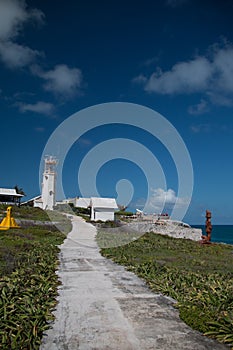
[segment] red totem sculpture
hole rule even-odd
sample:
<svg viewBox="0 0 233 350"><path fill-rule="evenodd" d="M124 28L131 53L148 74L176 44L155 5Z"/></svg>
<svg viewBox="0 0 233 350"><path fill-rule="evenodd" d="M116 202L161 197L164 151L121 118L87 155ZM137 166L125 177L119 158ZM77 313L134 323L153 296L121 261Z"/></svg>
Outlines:
<svg viewBox="0 0 233 350"><path fill-rule="evenodd" d="M212 227L211 220L211 212L207 210L206 211L206 221L205 223L206 235L202 235L202 243L206 244L210 244L211 238Z"/></svg>

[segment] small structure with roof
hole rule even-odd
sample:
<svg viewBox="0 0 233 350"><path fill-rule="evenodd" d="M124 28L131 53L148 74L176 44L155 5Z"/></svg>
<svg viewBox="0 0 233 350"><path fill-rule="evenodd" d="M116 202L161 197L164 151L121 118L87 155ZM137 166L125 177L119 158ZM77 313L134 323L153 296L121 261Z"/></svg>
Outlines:
<svg viewBox="0 0 233 350"><path fill-rule="evenodd" d="M99 221L97 220L106 221L114 221L115 217L115 211L119 210L119 208L114 198L109 198L93 197L89 198L79 197L75 197L77 198L67 200L63 200L60 204L69 203L73 203L75 208L86 208L86 209L90 208L91 212L91 217L89 218L93 221Z"/></svg>
<svg viewBox="0 0 233 350"><path fill-rule="evenodd" d="M103 198L93 197L90 199L91 215L91 220L96 221L100 220L103 221L113 221L115 212L118 208L116 201L114 198Z"/></svg>
<svg viewBox="0 0 233 350"><path fill-rule="evenodd" d="M79 197L75 197L77 198L72 198L63 200L59 202L56 202L56 205L61 204L69 204L69 203L73 204L75 208L81 208L90 209L91 211L91 215L90 219L93 221L99 221L97 220L106 221L114 221L115 217L115 211L119 210L119 208L114 198L109 198L93 197L89 198Z"/></svg>
<svg viewBox="0 0 233 350"><path fill-rule="evenodd" d="M23 202L22 205L26 205L32 207L38 207L42 208L42 202L41 195L38 195L38 196L31 198L28 200Z"/></svg>
<svg viewBox="0 0 233 350"><path fill-rule="evenodd" d="M74 206L78 208L89 208L90 206L90 198L78 197L75 199L75 203Z"/></svg>
<svg viewBox="0 0 233 350"><path fill-rule="evenodd" d="M16 189L2 188L0 188L0 203L6 204L9 205L20 205L20 202L21 198L25 195L17 193Z"/></svg>

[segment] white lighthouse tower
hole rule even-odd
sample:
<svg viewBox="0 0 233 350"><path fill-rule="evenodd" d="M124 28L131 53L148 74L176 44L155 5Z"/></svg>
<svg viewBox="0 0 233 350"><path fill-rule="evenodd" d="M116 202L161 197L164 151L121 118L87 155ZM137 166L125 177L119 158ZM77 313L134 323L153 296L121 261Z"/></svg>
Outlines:
<svg viewBox="0 0 233 350"><path fill-rule="evenodd" d="M43 172L42 191L41 196L42 204L42 208L44 209L53 210L54 204L55 206L56 194L56 166L58 162L58 161L55 157L51 156L46 156L45 159L44 174Z"/></svg>

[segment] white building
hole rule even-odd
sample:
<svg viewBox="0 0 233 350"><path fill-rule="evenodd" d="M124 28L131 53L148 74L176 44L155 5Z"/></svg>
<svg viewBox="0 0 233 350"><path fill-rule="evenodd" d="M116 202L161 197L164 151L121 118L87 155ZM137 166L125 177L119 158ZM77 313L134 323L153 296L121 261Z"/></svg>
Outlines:
<svg viewBox="0 0 233 350"><path fill-rule="evenodd" d="M20 200L24 195L17 193L16 189L6 188L0 188L0 203L7 204L14 204L18 205L20 204Z"/></svg>
<svg viewBox="0 0 233 350"><path fill-rule="evenodd" d="M84 208L88 208L90 207L90 203L91 199L90 198L78 197L77 197L75 201L74 207L75 205L75 207Z"/></svg>
<svg viewBox="0 0 233 350"><path fill-rule="evenodd" d="M58 162L57 159L51 156L49 156L45 158L45 166L43 175L42 188L42 192L41 196L42 202L42 209L47 209L52 210L55 205L55 195L56 175L56 166Z"/></svg>
<svg viewBox="0 0 233 350"><path fill-rule="evenodd" d="M76 200L76 198L66 198L68 199L59 200L61 201L56 201L56 205L72 204L75 206Z"/></svg>
<svg viewBox="0 0 233 350"><path fill-rule="evenodd" d="M56 194L56 166L58 162L56 158L51 156L47 156L45 159L45 163L43 175L42 186L42 191L41 196L38 196L32 199L34 207L39 207L45 210L53 210L54 207L56 202L55 200Z"/></svg>
<svg viewBox="0 0 233 350"><path fill-rule="evenodd" d="M113 198L101 198L93 197L90 199L91 213L91 220L96 221L100 220L102 221L106 221L108 220L113 221L114 219L114 214L117 209L118 211L118 207L115 199Z"/></svg>
<svg viewBox="0 0 233 350"><path fill-rule="evenodd" d="M77 208L91 208L91 220L93 221L97 221L99 220L104 221L111 220L109 221L114 221L115 217L114 218L115 211L119 210L115 199L113 198L105 198L95 197L87 198L81 197L77 197L75 198L65 199L61 201L56 203L57 204L63 204L72 203Z"/></svg>

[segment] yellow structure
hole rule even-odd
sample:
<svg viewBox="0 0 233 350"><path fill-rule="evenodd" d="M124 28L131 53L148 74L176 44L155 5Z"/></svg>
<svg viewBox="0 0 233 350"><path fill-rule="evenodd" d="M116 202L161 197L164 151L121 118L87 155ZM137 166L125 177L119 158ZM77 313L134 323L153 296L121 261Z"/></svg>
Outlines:
<svg viewBox="0 0 233 350"><path fill-rule="evenodd" d="M5 218L3 218L2 222L0 224L0 230L8 230L10 228L20 228L15 221L15 220L12 216L12 208L10 205L7 209L7 213Z"/></svg>

